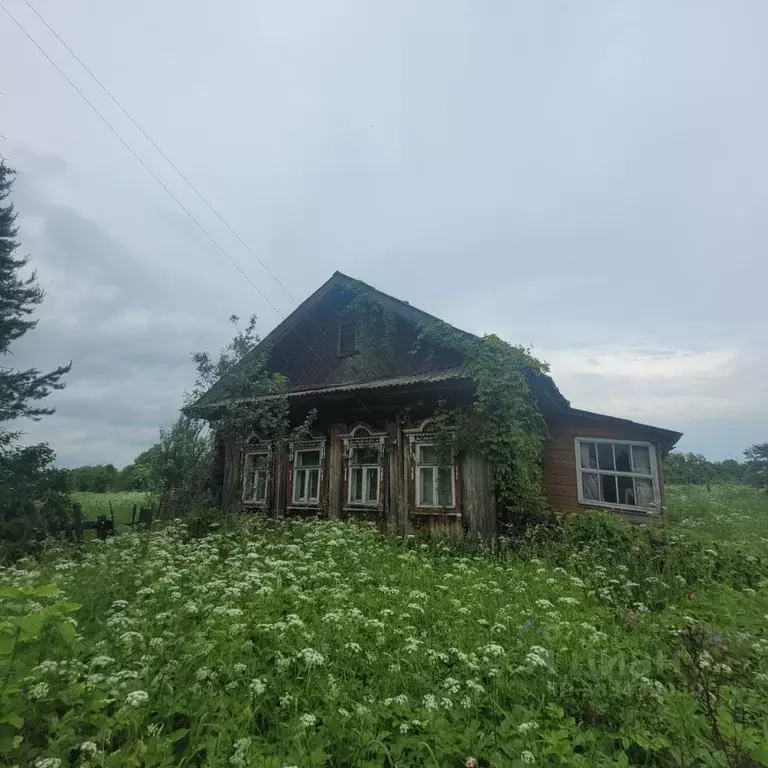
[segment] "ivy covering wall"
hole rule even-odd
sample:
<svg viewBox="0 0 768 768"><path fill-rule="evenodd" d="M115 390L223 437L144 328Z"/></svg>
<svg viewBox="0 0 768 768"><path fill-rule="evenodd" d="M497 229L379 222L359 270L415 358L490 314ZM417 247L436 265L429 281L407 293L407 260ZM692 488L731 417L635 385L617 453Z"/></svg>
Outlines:
<svg viewBox="0 0 768 768"><path fill-rule="evenodd" d="M547 428L529 381L529 376L548 373L548 365L537 359L524 347L510 345L494 334L478 338L462 332L441 321L435 321L422 326L417 344L419 349L434 353L455 352L461 355L466 373L477 385L472 405L448 410L439 407L434 417L440 431L451 440L456 450L475 450L485 457L491 469L497 500L514 520L521 522L541 515L546 509L541 461L543 442L547 435Z"/></svg>

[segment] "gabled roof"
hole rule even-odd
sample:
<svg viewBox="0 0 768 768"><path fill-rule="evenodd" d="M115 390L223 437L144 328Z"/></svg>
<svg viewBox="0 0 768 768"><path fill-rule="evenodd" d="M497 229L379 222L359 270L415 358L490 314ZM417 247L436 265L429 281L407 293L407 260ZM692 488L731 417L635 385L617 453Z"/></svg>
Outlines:
<svg viewBox="0 0 768 768"><path fill-rule="evenodd" d="M363 282L337 271L331 277L304 301L265 337L242 362L240 366L246 366L250 360L274 347L325 298L338 288L356 293L362 293L385 309L414 327L418 327L434 321L443 322L438 318ZM355 376L353 380L315 386L301 385L289 388L288 396L299 396L311 392L317 394L334 390L341 391L352 391L384 387L406 387L415 383L469 378L460 366L450 365L439 369L401 371L388 375L377 374L371 369L370 375ZM568 408L568 403L549 376L531 372L531 384L546 400L559 409ZM221 405L228 401L222 387L219 381L188 409L195 410L201 407L209 408ZM474 335L460 329L455 329L469 338L479 338Z"/></svg>
<svg viewBox="0 0 768 768"><path fill-rule="evenodd" d="M378 303L385 309L415 325L422 325L431 321L439 321L439 318L412 306L406 301L401 300L376 289L360 280L355 279L336 270L331 277L303 302L264 338L256 349L264 345L276 343L286 332L290 331L299 319L305 315L336 287L340 287L358 293L363 292Z"/></svg>

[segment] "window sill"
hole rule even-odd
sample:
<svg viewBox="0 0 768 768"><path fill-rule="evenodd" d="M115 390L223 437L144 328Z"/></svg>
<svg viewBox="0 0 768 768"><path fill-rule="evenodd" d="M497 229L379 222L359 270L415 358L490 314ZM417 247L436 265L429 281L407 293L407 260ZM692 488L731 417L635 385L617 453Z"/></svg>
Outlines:
<svg viewBox="0 0 768 768"><path fill-rule="evenodd" d="M255 507L266 507L267 505L266 501L260 501L244 500L241 502L244 506Z"/></svg>
<svg viewBox="0 0 768 768"><path fill-rule="evenodd" d="M286 508L290 511L293 510L319 510L320 506L319 502L309 502L307 503L295 502L290 505Z"/></svg>
<svg viewBox="0 0 768 768"><path fill-rule="evenodd" d="M623 512L628 512L640 515L651 516L658 516L659 512L656 507L641 507L623 504L595 501L579 498L579 504L585 507L599 509L608 509Z"/></svg>
<svg viewBox="0 0 768 768"><path fill-rule="evenodd" d="M409 513L412 515L438 515L448 517L452 517L461 518L462 516L461 512L456 511L455 508L433 507L419 507Z"/></svg>

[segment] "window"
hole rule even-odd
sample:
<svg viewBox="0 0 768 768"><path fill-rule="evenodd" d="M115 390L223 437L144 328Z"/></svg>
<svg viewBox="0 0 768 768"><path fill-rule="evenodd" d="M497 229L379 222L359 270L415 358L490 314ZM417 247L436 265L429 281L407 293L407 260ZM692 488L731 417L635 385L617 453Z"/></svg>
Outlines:
<svg viewBox="0 0 768 768"><path fill-rule="evenodd" d="M653 509L658 501L658 477L655 450L653 444L578 438L575 440L579 502L587 504L645 510Z"/></svg>
<svg viewBox="0 0 768 768"><path fill-rule="evenodd" d="M454 507L453 458L453 449L447 448L447 455L441 455L441 450L437 444L416 444L416 489L417 507Z"/></svg>
<svg viewBox="0 0 768 768"><path fill-rule="evenodd" d="M244 469L243 501L248 503L265 504L267 500L267 490L269 475L269 456L267 452L246 454Z"/></svg>
<svg viewBox="0 0 768 768"><path fill-rule="evenodd" d="M299 450L295 452L293 486L293 501L297 503L308 504L319 502L319 496L321 452L318 448L309 450Z"/></svg>
<svg viewBox="0 0 768 768"><path fill-rule="evenodd" d="M379 500L380 450L378 446L360 446L350 448L350 454L348 492L348 502L352 505L377 505Z"/></svg>
<svg viewBox="0 0 768 768"><path fill-rule="evenodd" d="M338 355L349 355L353 354L357 351L356 344L356 323L344 323L339 325L338 346Z"/></svg>

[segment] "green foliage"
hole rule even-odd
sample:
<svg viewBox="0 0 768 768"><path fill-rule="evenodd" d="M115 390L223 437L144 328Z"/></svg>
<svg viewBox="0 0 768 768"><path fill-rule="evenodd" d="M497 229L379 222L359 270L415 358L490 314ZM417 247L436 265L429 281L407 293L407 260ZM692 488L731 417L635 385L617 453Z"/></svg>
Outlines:
<svg viewBox="0 0 768 768"><path fill-rule="evenodd" d="M199 412L198 400L205 395L211 397L217 402L228 401L212 418L215 422L217 431L245 442L256 433L265 439L283 440L288 430L289 422L288 415L287 384L284 376L269 370L267 352L253 352L261 339L256 332L256 317L252 315L247 326L242 330L238 327L239 318L233 315L230 319L236 330L235 336L215 359L207 352L192 354L198 375L192 391L187 398L187 411L192 414Z"/></svg>
<svg viewBox="0 0 768 768"><path fill-rule="evenodd" d="M12 203L0 205L0 354L4 357L9 354L11 344L36 327L37 321L30 319L34 309L43 302L44 293L38 284L35 272L23 279L20 274L28 264L29 258L14 256L20 244L15 238L19 229L15 226L16 214ZM52 409L38 406L38 401L47 397L51 390L63 389L62 377L71 369L71 364L44 374L36 369L20 370L0 365L0 424L22 417L38 419L43 415L54 413ZM15 172L0 160L0 204L10 195ZM7 444L13 435L0 427L0 446Z"/></svg>
<svg viewBox="0 0 768 768"><path fill-rule="evenodd" d="M139 491L122 491L102 493L84 492L76 492L71 493L72 501L81 504L84 520L95 520L100 516L110 519L113 512L117 526L130 524L134 504L138 507L148 507L157 502L157 497L150 493Z"/></svg>
<svg viewBox="0 0 768 768"><path fill-rule="evenodd" d="M628 525L605 514L568 519L559 528L531 528L523 544L492 554L444 542L384 539L373 528L331 521L250 519L204 537L191 537L188 526L172 524L150 534L122 534L106 545L95 542L79 555L64 546L49 547L40 558L0 572L0 666L6 673L0 698L0 764L29 766L48 757L68 765L134 765L385 766L463 765L470 755L484 768L523 766L744 766L766 764L768 705L763 691L768 674L768 584L764 556L768 530L765 494L743 485L736 497L691 487L669 499L674 524L667 529ZM698 499L718 495L718 505L699 513ZM737 550L748 571L738 571Z"/></svg>
<svg viewBox="0 0 768 768"><path fill-rule="evenodd" d="M768 488L768 443L762 443L753 445L745 451L746 467L746 479L750 484Z"/></svg>
<svg viewBox="0 0 768 768"><path fill-rule="evenodd" d="M86 491L98 493L102 493L112 490L119 490L119 472L115 466L111 464L105 465L85 465L69 470L69 481L71 489L75 491Z"/></svg>
<svg viewBox="0 0 768 768"><path fill-rule="evenodd" d="M745 465L733 459L714 462L707 460L702 454L670 452L664 459L664 473L666 483L672 485L688 484L703 485L709 483L743 482L746 476L747 469Z"/></svg>
<svg viewBox="0 0 768 768"><path fill-rule="evenodd" d="M477 385L472 407L437 411L438 424L455 435L455 445L458 450L476 450L488 460L493 476L497 501L511 515L514 522L522 522L540 515L545 509L541 461L543 441L547 434L546 425L531 388L530 378L546 373L549 368L521 346L513 346L492 334L479 339L468 335L438 320L422 327L417 346L432 352L460 353L464 369Z"/></svg>
<svg viewBox="0 0 768 768"><path fill-rule="evenodd" d="M68 494L67 474L53 467L54 452L46 443L29 446L10 446L0 449L0 561L13 559L38 546L46 534L60 530L69 523L71 506Z"/></svg>
<svg viewBox="0 0 768 768"><path fill-rule="evenodd" d="M55 525L64 513L62 477L53 468L54 452L45 444L20 448L15 444L20 434L6 428L6 423L22 417L39 420L41 416L53 413L53 409L44 407L39 404L51 391L64 388L62 378L70 370L71 364L45 374L34 368L22 370L0 364L0 556L18 556L27 545L32 546L49 525ZM28 263L28 258L15 256L19 244L17 240L16 214L11 203L0 205L0 355L4 359L9 355L11 344L37 326L31 315L45 297L34 272L26 278L21 276ZM0 160L0 204L7 200L12 187L15 172Z"/></svg>
<svg viewBox="0 0 768 768"><path fill-rule="evenodd" d="M386 346L392 342L395 336L397 328L397 319L394 313L382 306L380 302L371 297L370 292L365 290L359 290L354 297L344 308L343 314L357 321L357 326L361 339L361 344L370 343L379 340Z"/></svg>

